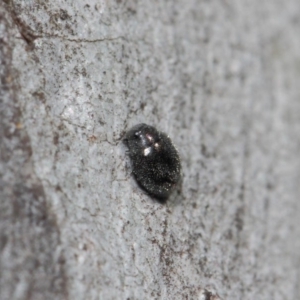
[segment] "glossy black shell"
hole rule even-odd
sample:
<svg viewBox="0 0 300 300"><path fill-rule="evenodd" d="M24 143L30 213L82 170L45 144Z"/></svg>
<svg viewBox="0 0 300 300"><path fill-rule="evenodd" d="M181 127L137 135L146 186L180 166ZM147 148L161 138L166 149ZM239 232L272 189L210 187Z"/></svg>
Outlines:
<svg viewBox="0 0 300 300"><path fill-rule="evenodd" d="M170 138L164 133L158 131L155 127L144 124L138 124L129 130L124 138L124 142L128 147L134 176L139 185L149 194L154 197L161 200L166 200L170 195L173 190L180 179L181 171L180 157Z"/></svg>

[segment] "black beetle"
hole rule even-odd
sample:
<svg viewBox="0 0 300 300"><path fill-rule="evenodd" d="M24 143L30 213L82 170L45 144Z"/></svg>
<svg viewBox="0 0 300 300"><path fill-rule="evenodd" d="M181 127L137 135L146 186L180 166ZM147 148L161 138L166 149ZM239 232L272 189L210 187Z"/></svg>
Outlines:
<svg viewBox="0 0 300 300"><path fill-rule="evenodd" d="M150 195L164 202L170 195L179 181L181 176L181 165L179 155L170 138L165 133L158 131L155 127L144 124L138 124L130 129L127 133L123 141L128 147L134 176L139 185Z"/></svg>

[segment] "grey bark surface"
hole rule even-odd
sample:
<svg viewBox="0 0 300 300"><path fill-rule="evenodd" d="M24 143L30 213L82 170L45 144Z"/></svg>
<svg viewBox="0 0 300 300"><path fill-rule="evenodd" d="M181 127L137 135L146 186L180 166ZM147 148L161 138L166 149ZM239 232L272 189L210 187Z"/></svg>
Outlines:
<svg viewBox="0 0 300 300"><path fill-rule="evenodd" d="M9 0L0 3L0 151L0 299L265 299L300 299L300 84L300 1L294 0L260 1L256 0L212 1L183 0L165 1L93 1L71 0L36 1ZM130 163L121 139L128 128L142 121L170 134L182 157L182 187L163 205L150 198L137 185L130 173Z"/></svg>

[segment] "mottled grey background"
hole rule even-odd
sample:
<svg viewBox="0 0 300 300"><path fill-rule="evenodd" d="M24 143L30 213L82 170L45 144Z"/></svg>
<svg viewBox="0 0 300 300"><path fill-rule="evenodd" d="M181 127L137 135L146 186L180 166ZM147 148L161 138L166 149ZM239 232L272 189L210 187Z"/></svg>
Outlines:
<svg viewBox="0 0 300 300"><path fill-rule="evenodd" d="M6 0L0 3L0 115L0 299L206 299L300 299L300 83L300 0L261 1L257 0L210 1L198 0L151 1L119 0L60 0L44 1ZM182 158L183 178L181 193L172 197L167 205L158 204L140 190L130 174L130 164L121 139L127 129L140 122L148 123L168 133L178 148Z"/></svg>

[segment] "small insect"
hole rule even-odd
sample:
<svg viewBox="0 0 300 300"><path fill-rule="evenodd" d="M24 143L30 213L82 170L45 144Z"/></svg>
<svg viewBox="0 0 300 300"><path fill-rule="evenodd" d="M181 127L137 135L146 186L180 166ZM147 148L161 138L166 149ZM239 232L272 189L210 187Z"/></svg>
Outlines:
<svg viewBox="0 0 300 300"><path fill-rule="evenodd" d="M164 133L158 131L155 127L144 124L138 124L128 131L123 141L128 147L134 176L139 185L150 195L164 202L170 195L179 181L181 176L181 165L179 155L170 138Z"/></svg>

